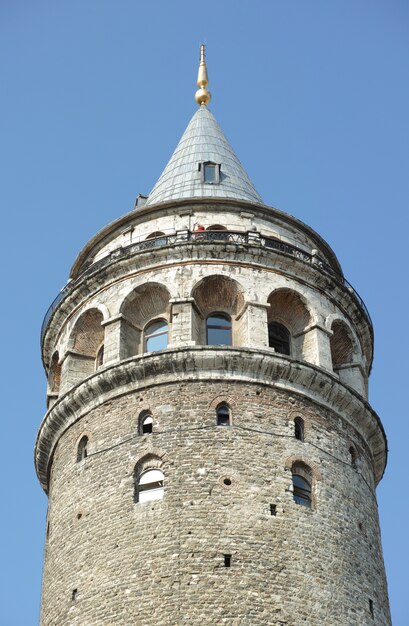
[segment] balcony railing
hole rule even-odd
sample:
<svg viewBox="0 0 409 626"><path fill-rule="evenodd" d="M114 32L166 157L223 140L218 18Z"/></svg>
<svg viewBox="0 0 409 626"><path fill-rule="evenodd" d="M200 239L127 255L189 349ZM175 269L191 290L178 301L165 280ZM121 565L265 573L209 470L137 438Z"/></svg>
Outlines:
<svg viewBox="0 0 409 626"><path fill-rule="evenodd" d="M159 247L175 245L181 243L189 242L193 243L218 242L228 244L259 246L292 256L315 267L323 273L329 275L339 284L346 288L364 311L372 334L373 330L371 318L364 302L352 285L338 272L325 262L316 254L312 254L293 245L274 238L265 237L254 231L238 231L216 230L192 231L185 229L170 235L163 235L118 248L95 262L90 261L82 266L80 273L61 290L48 309L43 320L41 331L41 345L42 345L48 324L54 312L62 300L73 291L78 282L87 275L109 265L116 260L147 250L152 250Z"/></svg>

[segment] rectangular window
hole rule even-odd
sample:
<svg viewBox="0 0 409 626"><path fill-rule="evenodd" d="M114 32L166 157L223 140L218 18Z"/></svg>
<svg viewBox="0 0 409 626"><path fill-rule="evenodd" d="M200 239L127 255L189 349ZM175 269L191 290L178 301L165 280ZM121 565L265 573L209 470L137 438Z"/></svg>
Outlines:
<svg viewBox="0 0 409 626"><path fill-rule="evenodd" d="M227 567L231 567L231 554L224 554L224 566Z"/></svg>
<svg viewBox="0 0 409 626"><path fill-rule="evenodd" d="M204 182L207 183L215 183L216 181L216 165L212 164L205 164L204 167Z"/></svg>
<svg viewBox="0 0 409 626"><path fill-rule="evenodd" d="M277 512L277 509L275 504L270 504L270 513L272 516L276 516Z"/></svg>

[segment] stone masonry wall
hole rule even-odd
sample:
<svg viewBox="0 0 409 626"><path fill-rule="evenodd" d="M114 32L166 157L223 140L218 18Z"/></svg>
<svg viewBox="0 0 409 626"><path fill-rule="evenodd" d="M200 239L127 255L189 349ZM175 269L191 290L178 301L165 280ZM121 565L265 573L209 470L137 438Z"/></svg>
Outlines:
<svg viewBox="0 0 409 626"><path fill-rule="evenodd" d="M390 626L390 621L369 449L352 428L331 411L288 391L246 382L187 382L160 385L119 396L94 409L84 405L82 415L60 438L52 464L44 575L41 626L171 626L217 624L264 626ZM165 477L165 494L163 500L141 504L134 501L134 469L137 462L148 454L158 457ZM313 471L313 509L297 505L292 498L291 462L302 459ZM224 400L231 407L232 427L216 426L215 407ZM150 410L154 419L153 434L138 435L138 418L142 410ZM85 433L89 438L88 457L77 463L77 444ZM305 419L305 442L294 438L294 417ZM358 451L357 469L351 465L350 445ZM224 554L231 555L231 567L224 567ZM270 504L276 505L276 515L271 515ZM368 601L373 601L373 617Z"/></svg>

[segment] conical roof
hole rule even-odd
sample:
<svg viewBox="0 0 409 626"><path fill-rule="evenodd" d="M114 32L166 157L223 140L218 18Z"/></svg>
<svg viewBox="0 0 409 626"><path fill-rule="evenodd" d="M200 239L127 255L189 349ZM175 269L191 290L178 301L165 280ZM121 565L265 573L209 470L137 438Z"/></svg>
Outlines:
<svg viewBox="0 0 409 626"><path fill-rule="evenodd" d="M189 198L230 198L261 203L262 199L257 192L213 115L206 106L200 106L192 118L180 140L171 158L159 179L149 195L145 206L168 201ZM209 162L220 166L219 182L215 183L204 182L203 165Z"/></svg>

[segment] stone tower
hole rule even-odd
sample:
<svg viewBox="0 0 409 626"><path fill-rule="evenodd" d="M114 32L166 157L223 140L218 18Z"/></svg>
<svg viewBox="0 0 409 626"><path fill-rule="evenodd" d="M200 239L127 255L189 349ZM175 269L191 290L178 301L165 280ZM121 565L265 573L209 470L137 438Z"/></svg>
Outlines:
<svg viewBox="0 0 409 626"><path fill-rule="evenodd" d="M381 422L367 401L367 381L373 357L373 328L364 303L345 278L333 251L317 233L294 217L264 204L208 108L207 71L202 52L196 96L199 106L150 196L139 197L134 210L102 230L87 244L74 263L69 282L47 312L42 331L42 355L48 375L48 411L40 427L35 450L37 475L49 497L42 599L41 626L160 626L246 624L253 626L391 626L375 493L386 464L386 441Z"/></svg>

